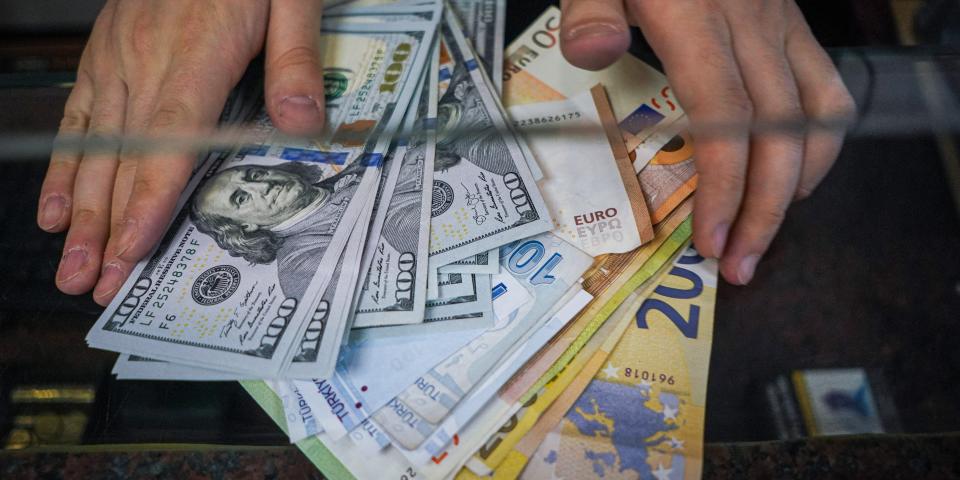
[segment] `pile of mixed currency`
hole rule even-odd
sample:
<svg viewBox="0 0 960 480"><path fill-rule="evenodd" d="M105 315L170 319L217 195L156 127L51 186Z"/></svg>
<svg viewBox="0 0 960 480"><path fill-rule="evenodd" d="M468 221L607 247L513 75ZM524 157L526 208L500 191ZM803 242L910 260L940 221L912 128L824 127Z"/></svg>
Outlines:
<svg viewBox="0 0 960 480"><path fill-rule="evenodd" d="M201 159L180 201L179 211L155 252L141 262L87 337L89 345L122 353L114 372L121 379L238 380L329 478L467 478L480 477L577 478L614 473L644 478L692 478L700 475L706 386L716 284L716 264L688 247L696 173L684 115L661 74L629 54L604 71L590 72L568 65L559 50L559 10L551 7L504 51L504 0L417 0L402 2L363 0L327 4L321 37L326 93L327 133L310 140L291 140L274 130L261 100L235 95L223 118L251 117L258 140Z"/></svg>

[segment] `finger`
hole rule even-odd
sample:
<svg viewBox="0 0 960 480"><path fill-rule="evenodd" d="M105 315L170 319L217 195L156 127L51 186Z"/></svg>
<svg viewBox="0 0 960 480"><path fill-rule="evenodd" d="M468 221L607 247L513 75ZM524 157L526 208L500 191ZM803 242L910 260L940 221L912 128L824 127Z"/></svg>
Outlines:
<svg viewBox="0 0 960 480"><path fill-rule="evenodd" d="M83 153L75 149L66 149L53 152L41 190L37 220L38 226L46 232L61 232L69 226L75 176ZM94 92L93 82L83 69L79 69L77 80L66 102L59 130L58 137L84 135L87 129L93 104Z"/></svg>
<svg viewBox="0 0 960 480"><path fill-rule="evenodd" d="M151 250L167 227L175 206L195 163L197 152L150 152L137 159L130 195L123 215L115 231L111 231L111 253L123 261L136 262ZM152 110L145 131L148 136L193 135L210 130L216 122L234 80L228 77L215 65L194 61L171 64L170 71L174 73L167 78Z"/></svg>
<svg viewBox="0 0 960 480"><path fill-rule="evenodd" d="M104 251L100 276L93 291L93 300L103 306L107 306L117 293L136 263L123 260L116 256L116 233L120 231L127 205L133 189L139 156L135 151L121 150L118 161L114 183L111 210L110 230L112 234ZM140 81L137 88L128 99L124 130L128 135L141 136L147 135L149 123L158 92L155 84ZM164 72L160 71L156 76L162 78Z"/></svg>
<svg viewBox="0 0 960 480"><path fill-rule="evenodd" d="M78 167L74 184L72 217L64 248L64 255L59 268L56 280L58 287L66 293L77 294L89 291L99 276L100 265L109 230L110 207L117 157L114 152L100 150L86 153ZM122 82L116 76L99 82L89 122L88 135L116 135L122 130L125 112L126 91Z"/></svg>
<svg viewBox="0 0 960 480"><path fill-rule="evenodd" d="M100 275L93 292L93 298L96 303L106 307L119 290L135 263L122 260L116 256L115 236L111 238L105 250ZM113 189L113 196L111 206L110 232L115 232L119 231L129 198L133 188L137 161L135 155L121 153L117 166ZM127 126L129 132L130 121L128 119Z"/></svg>
<svg viewBox="0 0 960 480"><path fill-rule="evenodd" d="M590 70L598 70L606 67L613 63L630 47L630 33L622 0L561 0L561 49L566 59L573 65Z"/></svg>
<svg viewBox="0 0 960 480"><path fill-rule="evenodd" d="M732 230L728 244L720 263L720 269L726 279L732 283L744 285L752 279L757 263L765 252L780 226L798 185L803 159L803 133L795 131L785 132L764 132L754 134L751 144L746 190L741 209ZM733 34L734 53L753 104L755 123L764 124L803 118L796 81L784 53L783 26L775 23L783 18L781 12L761 12L753 19L747 11L728 18ZM760 27L757 22L761 18L768 20Z"/></svg>
<svg viewBox="0 0 960 480"><path fill-rule="evenodd" d="M835 121L851 117L855 111L854 101L843 82L832 61L816 40L797 7L793 5L794 26L790 30L786 38L786 55L796 79L801 103L805 114L811 120L824 120ZM832 166L842 146L845 133L843 129L828 130L822 129L813 129L807 133L804 145L804 160L799 183L796 192L795 199L801 199L810 195Z"/></svg>
<svg viewBox="0 0 960 480"><path fill-rule="evenodd" d="M714 15L696 9L680 8L673 2L662 3L634 0L629 4L634 19L641 28L646 39L661 60L673 90L688 116L695 142L695 162L699 177L694 209L694 241L701 255L716 258L723 256L729 231L737 215L744 190L749 144L747 131L727 132L723 135L702 126L730 122L736 124L749 122L752 118L753 107L742 80L738 64L733 57L730 35L725 23Z"/></svg>
<svg viewBox="0 0 960 480"><path fill-rule="evenodd" d="M273 0L270 7L270 19L267 32L265 67L265 91L269 113L275 126L288 134L308 134L322 129L324 118L324 96L323 73L320 58L320 24L323 2L315 0Z"/></svg>

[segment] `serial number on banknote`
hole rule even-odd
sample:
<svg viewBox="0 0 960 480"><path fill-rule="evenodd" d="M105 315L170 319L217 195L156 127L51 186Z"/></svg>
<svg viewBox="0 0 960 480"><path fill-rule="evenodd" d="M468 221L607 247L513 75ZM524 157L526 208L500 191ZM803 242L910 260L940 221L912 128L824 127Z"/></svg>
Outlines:
<svg viewBox="0 0 960 480"><path fill-rule="evenodd" d="M674 385L675 381L674 376L663 373L658 373L642 369L638 369L627 367L623 369L625 377L637 379L651 382L662 383L669 385Z"/></svg>
<svg viewBox="0 0 960 480"><path fill-rule="evenodd" d="M582 115L578 110L566 113L549 115L537 117L514 120L514 125L519 128L546 124L557 123L565 121L580 119Z"/></svg>

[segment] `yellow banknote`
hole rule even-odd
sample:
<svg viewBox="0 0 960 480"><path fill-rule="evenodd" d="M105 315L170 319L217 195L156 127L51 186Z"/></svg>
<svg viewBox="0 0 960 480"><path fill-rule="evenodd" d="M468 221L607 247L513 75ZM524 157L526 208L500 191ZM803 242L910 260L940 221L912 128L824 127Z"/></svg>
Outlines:
<svg viewBox="0 0 960 480"><path fill-rule="evenodd" d="M467 464L469 468L478 473L490 473L499 465L520 440L526 436L552 404L571 384L578 377L578 373L595 361L597 353L605 343L616 343L637 309L638 303L648 297L670 269L678 249L661 250L667 261L648 262L648 267L652 269L659 263L659 271L641 271L636 275L648 277L619 306L564 368L533 395L526 399L515 414L479 449L475 457Z"/></svg>
<svg viewBox="0 0 960 480"><path fill-rule="evenodd" d="M595 476L610 478L700 478L702 468L703 435L707 377L712 336L717 272L716 262L699 256L689 248L676 262L650 297L641 302L619 341L605 343L524 438L510 452L495 472L494 478L514 478L522 472L524 478L585 478Z"/></svg>

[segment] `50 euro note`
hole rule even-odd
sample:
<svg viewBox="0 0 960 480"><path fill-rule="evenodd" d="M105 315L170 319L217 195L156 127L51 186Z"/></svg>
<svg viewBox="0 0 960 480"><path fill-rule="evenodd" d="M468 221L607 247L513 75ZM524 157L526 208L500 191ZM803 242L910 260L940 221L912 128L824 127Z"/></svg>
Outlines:
<svg viewBox="0 0 960 480"><path fill-rule="evenodd" d="M503 96L504 104L510 107L530 103L559 100L569 97L600 83L607 87L615 116L618 122L628 150L633 150L656 131L681 119L684 114L671 92L665 76L634 56L626 54L609 67L599 71L590 71L574 67L564 58L560 49L560 8L551 6L507 47L504 71Z"/></svg>
<svg viewBox="0 0 960 480"><path fill-rule="evenodd" d="M615 118L641 185L652 222L657 224L695 189L696 183L690 135L686 132L686 116L674 97L664 76L632 55L624 55L610 67L597 72L580 69L569 64L563 57L559 47L560 9L550 7L508 47L504 76L503 101L509 107L561 100L577 94L600 82L606 87Z"/></svg>
<svg viewBox="0 0 960 480"><path fill-rule="evenodd" d="M523 470L523 478L581 478L585 475L629 472L642 478L701 478L707 379L713 330L714 305L716 297L717 262L700 256L690 247L676 261L650 297L640 302L622 335L608 339L533 428L514 448L495 473L494 478L513 478Z"/></svg>
<svg viewBox="0 0 960 480"><path fill-rule="evenodd" d="M603 86L598 84L590 89L561 100L516 105L508 109L515 124L522 128L528 125L549 126L572 131L572 135L532 135L527 142L545 175L540 185L554 222L553 232L592 256L630 251L653 238L653 229L644 196L619 133Z"/></svg>

